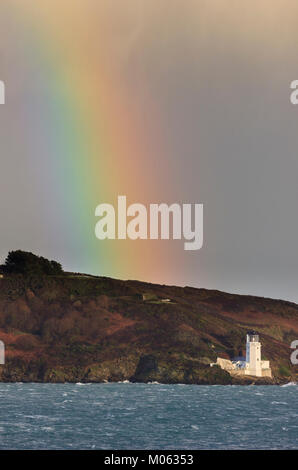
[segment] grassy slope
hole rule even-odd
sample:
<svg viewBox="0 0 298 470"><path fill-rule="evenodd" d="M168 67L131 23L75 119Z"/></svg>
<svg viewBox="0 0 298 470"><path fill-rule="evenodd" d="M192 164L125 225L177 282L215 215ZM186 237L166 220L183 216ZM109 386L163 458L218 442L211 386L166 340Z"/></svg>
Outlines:
<svg viewBox="0 0 298 470"><path fill-rule="evenodd" d="M290 342L298 337L298 306L289 302L246 296L233 295L211 290L155 285L132 281L124 281L80 275L69 275L60 277L26 278L19 276L0 279L0 338L6 343L6 365L0 368L0 380L11 381L91 381L136 379L141 381L154 380L166 382L205 383L228 383L232 380L227 373L216 368L212 370L207 364L219 356L227 358L239 354L245 345L245 334L248 329L256 329L261 334L263 359L270 359L275 380L293 380L296 370L290 363ZM142 301L142 293L152 294L158 298L149 301ZM171 303L162 303L161 298L171 298Z"/></svg>

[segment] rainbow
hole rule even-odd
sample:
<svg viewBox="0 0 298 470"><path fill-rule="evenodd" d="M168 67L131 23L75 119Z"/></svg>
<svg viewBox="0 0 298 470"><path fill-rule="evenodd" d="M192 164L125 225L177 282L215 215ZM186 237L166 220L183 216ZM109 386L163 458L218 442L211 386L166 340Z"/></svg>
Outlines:
<svg viewBox="0 0 298 470"><path fill-rule="evenodd" d="M140 276L147 280L160 280L172 267L163 251L164 245L133 242L109 241L99 242L94 235L95 220L94 211L97 204L104 202L115 202L118 194L124 194L133 202L156 202L154 188L162 184L150 165L150 140L154 141L164 158L160 164L160 169L167 167L166 150L159 134L158 111L149 95L146 101L146 113L150 116L151 128L142 124L142 112L135 102L134 94L118 71L117 64L111 62L103 44L99 47L96 34L96 19L99 13L95 5L93 14L83 2L73 0L61 2L54 0L40 2L11 0L6 6L6 12L14 26L17 44L21 47L22 66L26 71L27 80L21 91L28 96L24 101L24 113L32 112L24 126L23 133L32 140L34 158L46 178L46 185L43 189L45 199L49 205L53 219L49 224L49 238L54 237L71 255L63 261L69 268L115 277L130 278ZM15 73L20 74L17 64Z"/></svg>

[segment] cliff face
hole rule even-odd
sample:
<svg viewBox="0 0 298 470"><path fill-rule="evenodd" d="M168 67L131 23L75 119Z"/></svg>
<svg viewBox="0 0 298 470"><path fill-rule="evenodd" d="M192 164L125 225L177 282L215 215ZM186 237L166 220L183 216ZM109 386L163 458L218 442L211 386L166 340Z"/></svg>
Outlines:
<svg viewBox="0 0 298 470"><path fill-rule="evenodd" d="M122 281L97 277L71 274L58 276L36 277L13 276L0 279L0 339L6 344L6 365L0 367L0 381L94 382L127 380L140 381L157 381L167 383L227 384L232 383L277 383L297 379L297 369L290 362L290 342L298 338L298 306L289 302L246 296L233 295L211 290L154 285L133 281ZM216 361L217 356L229 358L244 353L246 330L257 329L261 338L263 359L270 360L274 376L273 381L253 378L232 379L228 373L216 367L210 368L208 364Z"/></svg>

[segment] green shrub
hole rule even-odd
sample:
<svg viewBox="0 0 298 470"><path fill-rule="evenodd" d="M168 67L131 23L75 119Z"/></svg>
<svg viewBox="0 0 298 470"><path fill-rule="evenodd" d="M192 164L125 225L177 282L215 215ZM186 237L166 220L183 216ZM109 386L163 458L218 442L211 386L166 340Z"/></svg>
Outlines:
<svg viewBox="0 0 298 470"><path fill-rule="evenodd" d="M290 376L291 375L290 371L287 366L281 365L279 368L279 374L284 377Z"/></svg>

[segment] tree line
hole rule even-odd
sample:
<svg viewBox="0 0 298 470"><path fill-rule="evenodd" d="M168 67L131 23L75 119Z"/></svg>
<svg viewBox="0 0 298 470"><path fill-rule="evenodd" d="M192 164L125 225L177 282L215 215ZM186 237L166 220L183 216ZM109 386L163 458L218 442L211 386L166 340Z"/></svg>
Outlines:
<svg viewBox="0 0 298 470"><path fill-rule="evenodd" d="M63 273L62 265L55 261L47 259L41 256L38 256L30 252L19 250L14 251L10 251L7 256L4 264L0 266L0 269L3 274L11 274L34 275L58 275Z"/></svg>

